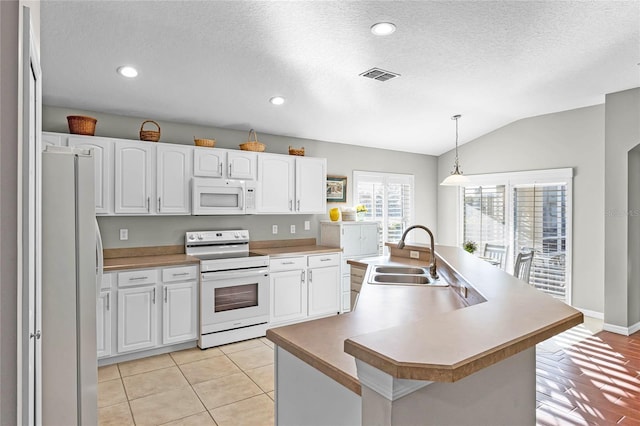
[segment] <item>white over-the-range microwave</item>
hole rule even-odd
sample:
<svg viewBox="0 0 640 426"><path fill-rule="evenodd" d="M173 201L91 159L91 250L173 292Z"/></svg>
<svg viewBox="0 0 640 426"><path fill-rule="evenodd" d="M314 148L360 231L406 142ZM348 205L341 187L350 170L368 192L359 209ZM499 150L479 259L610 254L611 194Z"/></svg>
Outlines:
<svg viewBox="0 0 640 426"><path fill-rule="evenodd" d="M255 181L250 181L210 178L200 178L196 177L192 179L192 215L229 215L252 214L256 214L256 185Z"/></svg>

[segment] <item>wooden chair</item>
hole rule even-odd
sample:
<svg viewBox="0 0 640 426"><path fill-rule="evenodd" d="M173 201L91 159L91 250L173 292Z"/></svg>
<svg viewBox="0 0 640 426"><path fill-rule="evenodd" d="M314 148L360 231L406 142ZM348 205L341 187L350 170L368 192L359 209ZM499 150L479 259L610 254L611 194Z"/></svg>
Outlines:
<svg viewBox="0 0 640 426"><path fill-rule="evenodd" d="M534 251L533 250L519 253L516 260L514 270L514 276L528 283L529 283L531 267L534 255Z"/></svg>
<svg viewBox="0 0 640 426"><path fill-rule="evenodd" d="M488 258L494 259L499 262L499 267L504 270L504 263L506 258L506 254L509 246L504 246L495 244L491 244L487 243L484 248L483 257Z"/></svg>

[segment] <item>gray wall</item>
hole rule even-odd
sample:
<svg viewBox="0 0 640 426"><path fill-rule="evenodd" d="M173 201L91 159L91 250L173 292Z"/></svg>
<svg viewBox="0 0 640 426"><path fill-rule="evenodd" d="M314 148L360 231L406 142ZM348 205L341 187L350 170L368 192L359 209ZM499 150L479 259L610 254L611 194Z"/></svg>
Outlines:
<svg viewBox="0 0 640 426"><path fill-rule="evenodd" d="M640 88L606 95L605 122L605 204L607 212L604 223L605 233L605 269L607 280L605 290L605 324L626 327L640 322L640 289L640 275L637 268L632 264L638 264L637 230L639 217L633 210L639 206L637 189L638 185L629 181L637 178L639 173L637 169L640 165L634 148L640 143Z"/></svg>
<svg viewBox="0 0 640 426"><path fill-rule="evenodd" d="M603 104L590 107L533 117L517 121L461 146L459 150L460 161L464 174L475 174L573 167L574 172L573 189L573 306L597 312L604 312L604 265L602 261L604 254L604 139L605 109ZM454 245L457 241L458 225L456 213L458 208L457 187L438 187L438 236L440 243ZM451 151L439 157L438 164L439 181L443 179L451 170L455 154ZM461 135L464 130L464 120L460 124Z"/></svg>
<svg viewBox="0 0 640 426"><path fill-rule="evenodd" d="M326 215L258 215L254 216L210 217L177 216L169 217L100 217L99 223L103 236L106 248L182 244L187 230L241 228L249 229L253 240L301 238L318 238L319 221L329 219ZM292 137L263 134L257 128L259 140L267 145L266 152L287 154L289 146L304 147L306 156L327 158L327 170L330 175L348 176L347 204L328 204L327 208L353 204L352 176L353 170L380 171L394 173L406 173L415 175L416 195L416 221L435 228L437 217L436 205L437 191L437 157L389 150L375 149ZM128 117L97 112L83 111L45 105L43 113L43 131L68 133L66 115L85 114L98 118L95 135L138 140L140 125L145 118ZM161 142L192 144L194 136L216 139L216 147L238 149L238 144L247 141L248 132L161 121ZM119 228L129 228L129 241L119 241ZM278 225L279 233L272 236L271 229L274 224ZM304 221L311 221L311 229L304 232ZM289 234L289 229L292 224L296 225L296 235Z"/></svg>
<svg viewBox="0 0 640 426"><path fill-rule="evenodd" d="M16 302L17 298L17 177L18 103L18 31L19 5L17 1L0 1L0 168L0 178L2 183L0 187L0 322L2 329L0 336L0 425L17 425L16 415L17 371L16 359L17 355L17 342L16 338L17 320Z"/></svg>

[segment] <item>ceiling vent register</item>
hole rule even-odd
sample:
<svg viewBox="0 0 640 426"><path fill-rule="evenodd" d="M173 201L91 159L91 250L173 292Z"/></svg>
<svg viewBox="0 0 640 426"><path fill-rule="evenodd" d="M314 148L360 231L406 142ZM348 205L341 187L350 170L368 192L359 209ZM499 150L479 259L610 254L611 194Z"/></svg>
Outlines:
<svg viewBox="0 0 640 426"><path fill-rule="evenodd" d="M400 74L395 73L388 71L383 70L379 68L372 68L358 75L384 82L395 78L400 76Z"/></svg>

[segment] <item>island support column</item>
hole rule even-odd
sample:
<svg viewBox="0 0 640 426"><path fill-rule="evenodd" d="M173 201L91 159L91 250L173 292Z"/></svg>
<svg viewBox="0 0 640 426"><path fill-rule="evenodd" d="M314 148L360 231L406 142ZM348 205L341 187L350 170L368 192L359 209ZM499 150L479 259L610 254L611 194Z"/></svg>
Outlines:
<svg viewBox="0 0 640 426"><path fill-rule="evenodd" d="M501 425L532 425L536 424L535 371L535 346L453 383L447 383L398 379L360 360L356 360L358 375L362 388L362 424L370 426L413 425L454 425L458 426Z"/></svg>

